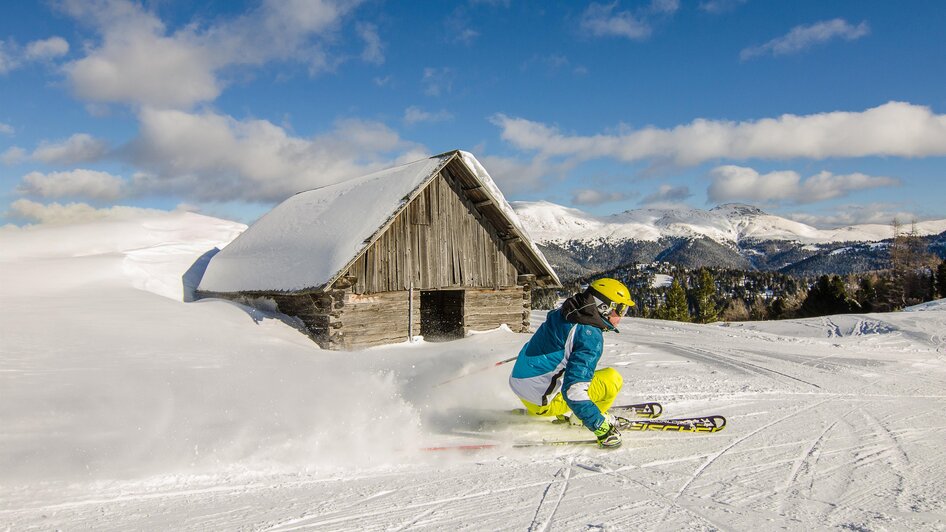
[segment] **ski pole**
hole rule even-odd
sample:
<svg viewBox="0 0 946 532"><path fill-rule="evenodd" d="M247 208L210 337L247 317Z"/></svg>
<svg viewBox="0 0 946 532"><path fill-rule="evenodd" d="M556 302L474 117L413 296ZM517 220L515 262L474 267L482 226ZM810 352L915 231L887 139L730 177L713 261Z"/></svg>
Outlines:
<svg viewBox="0 0 946 532"><path fill-rule="evenodd" d="M471 371L455 377L449 379L439 383L433 386L435 388L440 386L479 372L485 371L494 367L500 366L505 364L511 362L515 361L518 357L518 355L505 360L500 361Z"/></svg>

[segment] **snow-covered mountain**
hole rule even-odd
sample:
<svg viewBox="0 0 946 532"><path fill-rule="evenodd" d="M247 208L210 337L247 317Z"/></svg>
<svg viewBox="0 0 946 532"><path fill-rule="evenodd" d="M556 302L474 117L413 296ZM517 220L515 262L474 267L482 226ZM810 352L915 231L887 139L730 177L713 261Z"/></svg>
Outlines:
<svg viewBox="0 0 946 532"><path fill-rule="evenodd" d="M674 209L638 209L601 217L548 202L517 202L512 204L523 224L548 258L563 280L601 272L633 262L644 263L663 261L690 268L705 266L741 269L777 270L802 275L818 275L826 273L846 273L884 268L888 257L887 246L882 242L893 237L891 225L867 224L825 230L770 214L750 205L724 204L710 210L678 208ZM946 254L946 220L919 222L915 227L920 235L926 235L932 250L942 255Z"/></svg>
<svg viewBox="0 0 946 532"><path fill-rule="evenodd" d="M889 224L866 224L823 230L798 222L766 213L760 209L749 205L733 203L721 205L710 210L677 208L673 209L637 209L601 217L545 201L535 202L513 202L512 206L534 239L541 243L562 243L572 241L619 241L624 240L657 241L663 238L683 238L706 237L722 244L738 244L747 241L783 240L809 244L817 244L837 242L875 242L891 238L893 232ZM919 222L916 227L920 235L932 235L946 231L946 220Z"/></svg>

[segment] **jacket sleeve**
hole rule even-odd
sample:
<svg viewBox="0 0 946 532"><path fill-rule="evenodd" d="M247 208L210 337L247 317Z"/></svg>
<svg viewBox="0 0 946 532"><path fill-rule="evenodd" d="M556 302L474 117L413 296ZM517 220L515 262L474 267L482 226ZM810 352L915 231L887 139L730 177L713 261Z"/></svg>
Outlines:
<svg viewBox="0 0 946 532"><path fill-rule="evenodd" d="M591 400L588 394L588 390L603 349L603 339L602 332L595 327L584 325L576 325L576 330L573 339L572 350L565 368L562 392L564 398L569 407L590 430L597 430L605 419L597 406Z"/></svg>

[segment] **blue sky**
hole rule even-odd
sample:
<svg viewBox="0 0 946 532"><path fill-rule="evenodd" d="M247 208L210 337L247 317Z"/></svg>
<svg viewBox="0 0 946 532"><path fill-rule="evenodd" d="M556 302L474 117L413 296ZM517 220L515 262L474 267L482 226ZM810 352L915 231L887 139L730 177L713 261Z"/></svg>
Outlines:
<svg viewBox="0 0 946 532"><path fill-rule="evenodd" d="M946 218L946 40L946 7L939 1L665 0L597 2L472 0L462 2L350 1L193 2L166 1L69 1L7 2L0 6L0 223L66 223L138 209L183 209L249 222L293 193L456 148L471 151L487 167L509 200L544 200L603 215L641 207L686 206L706 209L725 202L745 202L822 228L857 223Z"/></svg>

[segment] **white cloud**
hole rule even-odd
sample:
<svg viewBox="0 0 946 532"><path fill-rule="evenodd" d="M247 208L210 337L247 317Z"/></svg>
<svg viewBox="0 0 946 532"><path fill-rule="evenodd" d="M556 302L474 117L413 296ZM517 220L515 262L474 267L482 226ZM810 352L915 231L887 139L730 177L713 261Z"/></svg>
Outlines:
<svg viewBox="0 0 946 532"><path fill-rule="evenodd" d="M787 34L761 45L744 49L740 52L740 59L745 60L765 55L779 56L799 53L810 48L838 38L850 41L856 40L869 34L869 27L866 21L854 26L843 19L826 20L808 25L801 25L794 28Z"/></svg>
<svg viewBox="0 0 946 532"><path fill-rule="evenodd" d="M597 37L622 37L634 40L643 40L649 37L651 33L651 27L629 11L616 11L617 1L609 4L592 3L585 10L581 16L579 23L581 30Z"/></svg>
<svg viewBox="0 0 946 532"><path fill-rule="evenodd" d="M382 77L376 77L371 80L376 86L381 87L386 87L392 84L394 79L391 75L389 75Z"/></svg>
<svg viewBox="0 0 946 532"><path fill-rule="evenodd" d="M189 24L171 33L156 15L127 0L67 0L63 5L64 11L76 18L94 25L103 38L99 46L90 48L86 56L65 66L65 71L74 91L80 98L94 102L117 102L168 108L187 108L199 102L212 101L220 94L223 84L218 78L218 72L226 67L244 65L260 65L272 60L292 61L304 64L314 73L331 68L335 64L323 48L341 20L360 2L321 0L266 1L249 13L205 27Z"/></svg>
<svg viewBox="0 0 946 532"><path fill-rule="evenodd" d="M74 91L79 98L96 102L120 102L171 107L192 105L197 102L214 100L222 90L213 72L221 66L210 50L198 43L192 28L172 37L165 36L164 24L156 17L141 10L138 6L119 2L90 4L103 10L106 5L115 13L111 18L104 13L97 15L102 19L104 38L101 47L93 49L83 58L66 65L65 71ZM74 13L77 18L84 13L80 11Z"/></svg>
<svg viewBox="0 0 946 532"><path fill-rule="evenodd" d="M31 62L56 58L68 53L69 47L68 43L60 37L55 36L44 40L32 41L24 48L11 41L0 41L0 75L4 74Z"/></svg>
<svg viewBox="0 0 946 532"><path fill-rule="evenodd" d="M552 164L546 159L539 157L526 161L516 158L483 155L477 157L489 171L490 175L504 193L512 194L522 192L543 190L546 186L545 179L549 177L563 176L572 166L568 164Z"/></svg>
<svg viewBox="0 0 946 532"><path fill-rule="evenodd" d="M671 15L678 11L680 7L680 0L652 0L647 4L639 7L633 12L629 10L618 10L618 0L610 3L591 3L580 16L579 23L579 29L583 32L595 37L617 37L640 41L648 38L652 33L651 21Z"/></svg>
<svg viewBox="0 0 946 532"><path fill-rule="evenodd" d="M426 67L423 72L422 82L425 86L424 93L430 96L439 96L443 94L452 92L453 82L455 78L455 71L449 67L438 68Z"/></svg>
<svg viewBox="0 0 946 532"><path fill-rule="evenodd" d="M437 112L428 112L416 106L410 106L405 111L403 119L404 123L409 125L423 122L432 123L447 121L453 118L452 114L445 110L441 110Z"/></svg>
<svg viewBox="0 0 946 532"><path fill-rule="evenodd" d="M797 204L813 203L846 196L855 191L881 187L900 185L900 180L887 177L878 177L857 173L842 175L837 175L824 171L804 179L795 171L779 171L762 174L751 168L729 165L713 168L710 174L712 181L707 191L708 199L713 202L724 202L738 200L764 202L787 202Z"/></svg>
<svg viewBox="0 0 946 532"><path fill-rule="evenodd" d="M165 211L124 206L116 206L100 209L91 206L85 203L69 203L64 205L59 203L44 204L25 199L20 199L12 202L8 215L41 224L54 224L61 225L88 222L105 219L125 219L134 218L149 214L165 213Z"/></svg>
<svg viewBox="0 0 946 532"><path fill-rule="evenodd" d="M0 75L6 74L17 67L18 63L10 49L10 45L0 39Z"/></svg>
<svg viewBox="0 0 946 532"><path fill-rule="evenodd" d="M26 151L19 147L13 146L0 154L0 161L7 165L14 165L19 163L26 159L27 155Z"/></svg>
<svg viewBox="0 0 946 532"><path fill-rule="evenodd" d="M357 32L366 45L361 55L362 60L371 64L380 65L384 63L385 59L383 51L383 46L376 25L365 23L359 23L356 27Z"/></svg>
<svg viewBox="0 0 946 532"><path fill-rule="evenodd" d="M664 184L659 187L658 190L642 199L640 203L645 205L649 205L663 203L671 203L682 202L693 195L688 186L679 186L675 187L671 185Z"/></svg>
<svg viewBox="0 0 946 532"><path fill-rule="evenodd" d="M830 214L802 213L792 213L783 215L787 218L822 229L833 229L852 225L873 224L890 225L895 218L901 221L917 220L921 222L924 218L918 216L914 213L898 210L899 206L882 203L871 203L869 204L845 205L833 207ZM924 219L942 219L938 217L927 217Z"/></svg>
<svg viewBox="0 0 946 532"><path fill-rule="evenodd" d="M577 76L587 75L588 71L587 67L580 65L573 65L571 61L567 56L557 53L550 53L552 54L542 55L536 54L522 63L521 68L524 72L535 69L543 72L547 75L552 76L562 72L567 72Z"/></svg>
<svg viewBox="0 0 946 532"><path fill-rule="evenodd" d="M29 43L26 47L24 55L27 60L42 60L54 58L62 56L68 53L70 48L68 43L65 39L55 36L44 40L39 40Z"/></svg>
<svg viewBox="0 0 946 532"><path fill-rule="evenodd" d="M42 142L32 153L32 158L45 163L69 165L73 164L96 161L104 157L108 150L108 145L104 140L94 138L87 134L81 133L70 136L67 140L57 143Z"/></svg>
<svg viewBox="0 0 946 532"><path fill-rule="evenodd" d="M15 129L10 125L0 122L0 134L11 135L15 134Z"/></svg>
<svg viewBox="0 0 946 532"><path fill-rule="evenodd" d="M735 9L748 1L749 0L706 0L699 3L699 8L704 11L715 14L721 13Z"/></svg>
<svg viewBox="0 0 946 532"><path fill-rule="evenodd" d="M221 201L238 200L268 202L279 201L299 191L325 185L427 156L422 146L402 140L397 133L381 123L356 120L339 120L332 131L312 138L293 137L283 128L265 120L240 121L228 116L207 112L195 114L173 110L144 109L140 114L140 135L128 148L131 163L147 172L133 178L132 188L137 193L176 193L191 201Z"/></svg>
<svg viewBox="0 0 946 532"><path fill-rule="evenodd" d="M652 0L647 10L648 12L658 14L672 14L677 12L680 7L680 0Z"/></svg>
<svg viewBox="0 0 946 532"><path fill-rule="evenodd" d="M607 192L596 189L577 189L572 192L572 204L577 205L586 205L591 206L605 203L621 201L629 198L628 194L621 192Z"/></svg>
<svg viewBox="0 0 946 532"><path fill-rule="evenodd" d="M566 56L559 54L551 54L549 55L536 57L535 60L545 65L550 69L557 69L562 67L566 67L569 65L569 61Z"/></svg>
<svg viewBox="0 0 946 532"><path fill-rule="evenodd" d="M21 185L17 187L17 192L21 194L50 198L79 197L102 200L115 200L123 195L124 183L123 179L105 172L83 169L76 169L71 171L47 173L32 172L24 176Z"/></svg>
<svg viewBox="0 0 946 532"><path fill-rule="evenodd" d="M460 43L466 45L472 44L474 40L480 36L480 33L471 27L471 18L468 14L466 9L462 6L454 9L444 22L444 29L446 37L446 41L452 43Z"/></svg>
<svg viewBox="0 0 946 532"><path fill-rule="evenodd" d="M883 156L918 157L946 155L946 115L936 115L927 107L901 102L890 102L862 112L835 112L806 115L786 115L754 121L736 122L701 119L668 129L648 127L619 134L600 134L589 136L565 135L556 128L526 119L495 115L491 121L501 128L501 137L520 149L534 151L543 157L569 157L584 160L606 157L628 162L652 159L667 160L680 165L694 165L717 159L772 159Z"/></svg>

